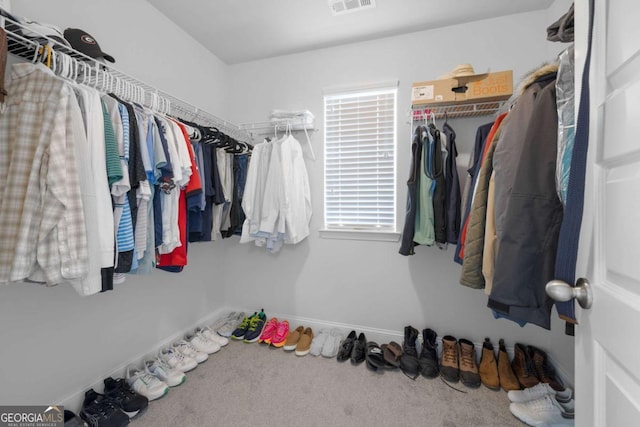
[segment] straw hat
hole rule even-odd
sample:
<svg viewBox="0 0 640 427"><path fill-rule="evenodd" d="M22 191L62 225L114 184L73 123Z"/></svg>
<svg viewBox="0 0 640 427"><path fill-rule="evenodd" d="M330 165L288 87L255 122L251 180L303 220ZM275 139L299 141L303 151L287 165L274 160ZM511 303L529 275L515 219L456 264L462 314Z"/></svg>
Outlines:
<svg viewBox="0 0 640 427"><path fill-rule="evenodd" d="M466 77L475 75L475 72L471 64L459 64L451 71L441 76L440 79L449 79L462 77Z"/></svg>

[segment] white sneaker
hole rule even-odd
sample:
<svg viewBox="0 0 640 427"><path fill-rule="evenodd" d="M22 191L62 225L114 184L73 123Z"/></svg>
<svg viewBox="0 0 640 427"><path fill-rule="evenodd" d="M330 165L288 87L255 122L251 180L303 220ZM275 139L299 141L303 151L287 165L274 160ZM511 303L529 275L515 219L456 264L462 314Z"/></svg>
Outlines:
<svg viewBox="0 0 640 427"><path fill-rule="evenodd" d="M231 336L233 332L243 320L245 318L246 314L242 312L232 312L224 316L218 320L210 327L220 335L227 338Z"/></svg>
<svg viewBox="0 0 640 427"><path fill-rule="evenodd" d="M557 391L548 384L546 383L538 383L537 385L523 390L516 390L508 391L508 397L511 402L518 403L526 402L544 397L546 395L550 395L554 396L558 402L567 402L571 400L573 393L571 389L567 388L562 391Z"/></svg>
<svg viewBox="0 0 640 427"><path fill-rule="evenodd" d="M209 340L214 342L221 347L225 346L229 343L229 339L220 335L208 326L203 326L205 327L200 327L196 328L195 332L196 334L200 333L205 336Z"/></svg>
<svg viewBox="0 0 640 427"><path fill-rule="evenodd" d="M541 398L527 402L515 403L511 403L509 407L513 415L528 425L533 426L538 426L560 424L566 424L574 416L574 412L569 412L574 405L573 400L567 403L570 408L566 408L561 404L551 395L546 395Z"/></svg>
<svg viewBox="0 0 640 427"><path fill-rule="evenodd" d="M196 350L206 354L211 354L215 353L220 350L220 346L216 343L209 339L201 333L194 333L185 335L185 340L191 344Z"/></svg>
<svg viewBox="0 0 640 427"><path fill-rule="evenodd" d="M131 367L128 367L126 371L126 379L130 387L137 393L146 397L150 401L163 397L168 392L169 388L168 385L144 369L139 369Z"/></svg>
<svg viewBox="0 0 640 427"><path fill-rule="evenodd" d="M176 368L173 368L159 357L154 360L148 360L144 362L147 371L165 383L170 387L175 387L185 382L186 376L183 371Z"/></svg>
<svg viewBox="0 0 640 427"><path fill-rule="evenodd" d="M165 348L160 351L159 356L160 359L171 367L179 370L183 372L188 372L196 368L198 364L196 360L190 357L184 355L180 352L171 348Z"/></svg>
<svg viewBox="0 0 640 427"><path fill-rule="evenodd" d="M185 356L190 357L198 363L202 363L208 359L208 354L200 351L193 345L189 342L183 339L176 342L172 344L172 348Z"/></svg>

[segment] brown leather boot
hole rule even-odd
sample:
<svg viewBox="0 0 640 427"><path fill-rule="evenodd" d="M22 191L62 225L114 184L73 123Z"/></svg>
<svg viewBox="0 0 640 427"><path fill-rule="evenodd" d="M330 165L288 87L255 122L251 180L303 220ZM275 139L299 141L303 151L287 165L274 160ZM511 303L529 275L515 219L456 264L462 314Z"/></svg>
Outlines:
<svg viewBox="0 0 640 427"><path fill-rule="evenodd" d="M482 384L493 390L499 390L500 386L497 363L495 357L494 348L489 338L485 338L483 345L480 365L479 366L479 373Z"/></svg>
<svg viewBox="0 0 640 427"><path fill-rule="evenodd" d="M520 390L521 387L517 378L513 371L509 357L505 347L504 340L500 338L499 342L498 365L499 380L501 388L506 391L515 390Z"/></svg>
<svg viewBox="0 0 640 427"><path fill-rule="evenodd" d="M561 383L557 377L555 369L548 360L548 358L545 352L533 346L528 346L527 351L533 362L534 368L538 377L540 382L549 384L555 391L562 391L566 388Z"/></svg>
<svg viewBox="0 0 640 427"><path fill-rule="evenodd" d="M476 360L476 353L474 343L465 339L461 339L458 341L459 347L459 352L460 360L459 365L461 382L466 386L472 388L478 388L481 384L481 379L478 370L478 366Z"/></svg>
<svg viewBox="0 0 640 427"><path fill-rule="evenodd" d="M523 388L527 388L532 387L538 384L539 380L537 376L531 359L528 354L524 345L516 342L514 352L514 358L512 362L512 368L519 382Z"/></svg>
<svg viewBox="0 0 640 427"><path fill-rule="evenodd" d="M457 341L455 337L447 335L442 338L442 346L443 350L440 365L440 375L446 380L450 382L458 382L459 378L458 349Z"/></svg>

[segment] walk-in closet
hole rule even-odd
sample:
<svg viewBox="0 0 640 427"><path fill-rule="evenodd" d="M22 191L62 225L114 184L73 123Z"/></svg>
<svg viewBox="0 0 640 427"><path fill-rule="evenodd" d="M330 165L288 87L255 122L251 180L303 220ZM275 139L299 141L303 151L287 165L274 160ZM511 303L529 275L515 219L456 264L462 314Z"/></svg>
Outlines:
<svg viewBox="0 0 640 427"><path fill-rule="evenodd" d="M635 21L640 9L634 2L579 0L465 1L317 0L312 1L0 0L0 415L1 426L413 426L627 426L640 415L639 347L628 335L640 325L637 207L638 146L633 139L639 108L640 35Z"/></svg>

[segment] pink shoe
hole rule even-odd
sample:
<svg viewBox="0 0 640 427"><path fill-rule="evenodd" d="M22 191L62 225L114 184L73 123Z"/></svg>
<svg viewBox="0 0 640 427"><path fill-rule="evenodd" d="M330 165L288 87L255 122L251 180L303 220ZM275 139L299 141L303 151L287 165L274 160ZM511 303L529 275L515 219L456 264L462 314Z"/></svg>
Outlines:
<svg viewBox="0 0 640 427"><path fill-rule="evenodd" d="M258 340L260 344L261 343L271 344L271 341L275 334L279 323L277 318L273 317L267 321Z"/></svg>
<svg viewBox="0 0 640 427"><path fill-rule="evenodd" d="M275 347L279 348L284 346L288 335L289 329L289 322L285 320L278 324L276 331L270 343Z"/></svg>

